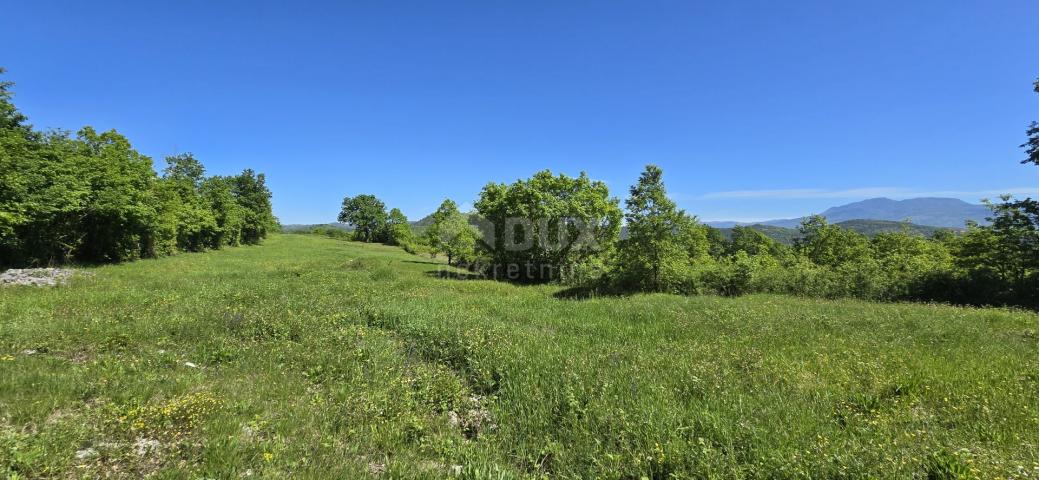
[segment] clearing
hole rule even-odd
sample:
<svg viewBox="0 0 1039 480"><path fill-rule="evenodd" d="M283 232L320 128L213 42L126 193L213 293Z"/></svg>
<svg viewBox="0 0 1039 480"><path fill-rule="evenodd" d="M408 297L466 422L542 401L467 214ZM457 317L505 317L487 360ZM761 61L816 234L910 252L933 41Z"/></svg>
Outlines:
<svg viewBox="0 0 1039 480"><path fill-rule="evenodd" d="M521 286L467 278L435 261L390 248L301 235L275 235L265 245L94 268L59 288L7 287L0 290L0 474L17 477L244 477L353 478L358 476L500 478L898 477L951 474L986 477L1039 477L1039 315L1018 311L757 296L734 298L652 295L584 300L561 299L555 286Z"/></svg>

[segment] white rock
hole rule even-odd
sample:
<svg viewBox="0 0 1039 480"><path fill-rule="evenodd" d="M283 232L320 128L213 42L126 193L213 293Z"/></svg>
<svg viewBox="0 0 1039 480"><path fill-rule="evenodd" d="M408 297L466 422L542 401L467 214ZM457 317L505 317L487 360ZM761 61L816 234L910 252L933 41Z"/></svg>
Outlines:
<svg viewBox="0 0 1039 480"><path fill-rule="evenodd" d="M46 286L54 286L65 283L69 278L76 274L84 274L89 275L92 273L84 272L80 272L70 269L46 268L35 268L33 269L10 269L0 273L0 286L13 285Z"/></svg>
<svg viewBox="0 0 1039 480"><path fill-rule="evenodd" d="M137 456L144 456L154 451L158 450L161 445L159 441L154 439L138 438L133 446L134 452Z"/></svg>

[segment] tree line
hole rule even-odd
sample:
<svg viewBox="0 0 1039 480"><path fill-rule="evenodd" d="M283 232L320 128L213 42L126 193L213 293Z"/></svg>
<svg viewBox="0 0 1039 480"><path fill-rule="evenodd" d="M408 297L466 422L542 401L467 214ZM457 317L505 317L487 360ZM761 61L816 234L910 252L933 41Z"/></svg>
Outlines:
<svg viewBox="0 0 1039 480"><path fill-rule="evenodd" d="M487 277L523 282L558 282L571 286L565 294L584 295L653 292L735 295L758 292L781 293L831 298L848 297L888 301L910 300L958 303L1039 306L1039 200L1002 197L997 203L986 202L992 212L988 226L969 222L963 232L940 231L930 238L909 231L881 233L871 237L829 223L821 215L805 218L794 246L784 245L749 227L734 227L730 238L682 210L668 197L660 167L648 165L630 191L623 208L603 184L582 173L576 178L544 171L510 184L491 183L483 188L471 214L460 213L454 201L446 200L432 216L432 223L422 231L413 231L398 208L387 213L384 204L371 194L345 198L339 220L354 226L353 239L399 245L412 253L444 254L450 263ZM1027 131L1025 163L1039 164L1039 123L1033 122Z"/></svg>
<svg viewBox="0 0 1039 480"><path fill-rule="evenodd" d="M160 176L153 167L152 159L135 150L127 138L113 130L99 133L87 125L74 135L66 131L36 131L12 102L12 82L0 82L0 266L35 266L79 262L93 263L116 262L167 255L180 251L197 251L259 242L277 226L264 176L248 169L235 176L206 176L204 166L189 153L166 157L167 166Z"/></svg>

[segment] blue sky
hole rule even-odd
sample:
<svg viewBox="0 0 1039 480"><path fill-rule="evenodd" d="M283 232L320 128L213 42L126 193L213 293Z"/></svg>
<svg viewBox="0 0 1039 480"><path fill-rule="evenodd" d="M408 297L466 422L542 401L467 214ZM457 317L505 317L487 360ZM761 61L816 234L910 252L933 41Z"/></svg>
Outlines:
<svg viewBox="0 0 1039 480"><path fill-rule="evenodd" d="M0 64L16 84L16 103L37 127L118 129L160 166L163 155L192 151L217 175L252 167L268 174L277 213L284 223L332 222L343 196L371 192L415 219L431 212L445 196L469 206L487 181L512 181L544 168L601 179L622 199L646 162L663 166L669 189L681 206L707 220L747 220L798 216L867 197L955 196L973 201L1002 192L1039 195L1039 168L1019 165L1026 124L1039 118L1039 98L1029 87L1038 74L1039 1L962 1L546 2L265 2L261 1L59 2L7 1L0 16Z"/></svg>

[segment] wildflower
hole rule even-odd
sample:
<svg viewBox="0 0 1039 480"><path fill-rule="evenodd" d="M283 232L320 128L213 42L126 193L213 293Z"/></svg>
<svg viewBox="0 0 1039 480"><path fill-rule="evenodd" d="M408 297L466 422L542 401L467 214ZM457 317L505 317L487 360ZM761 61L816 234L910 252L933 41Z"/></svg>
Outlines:
<svg viewBox="0 0 1039 480"><path fill-rule="evenodd" d="M273 460L274 456L273 453L269 452L264 452L263 455L264 460L269 463Z"/></svg>

